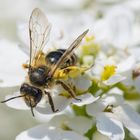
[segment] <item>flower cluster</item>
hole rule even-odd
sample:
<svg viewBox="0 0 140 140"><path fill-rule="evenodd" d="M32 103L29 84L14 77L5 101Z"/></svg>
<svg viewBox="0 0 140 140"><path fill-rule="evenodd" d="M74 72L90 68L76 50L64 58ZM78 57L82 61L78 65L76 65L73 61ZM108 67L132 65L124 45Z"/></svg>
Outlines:
<svg viewBox="0 0 140 140"><path fill-rule="evenodd" d="M16 138L16 140L94 140L98 139L117 140L124 140L126 135L125 133L128 128L129 132L129 137L140 139L140 114L137 112L140 98L140 58L139 60L140 51L139 47L140 41L139 36L140 24L136 22L139 17L138 10L140 10L129 1L126 1L121 4L116 0L115 4L110 0L106 0L102 1L100 0L95 2L93 8L96 4L95 14L90 11L85 11L80 13L80 18L77 14L70 16L63 14L48 15L50 20L54 21L50 38L48 45L48 49L51 50L58 48L67 48L74 38L86 28L89 28L89 32L85 37L75 52L76 55L79 61L79 69L69 74L68 78L63 78L63 82L70 86L75 93L75 98L69 97L68 91L57 85L50 89L55 108L59 110L58 112L53 112L49 103L49 99L45 96L41 100L34 109L34 114L37 121L44 122L42 124L27 130L19 134ZM19 46L15 43L5 40L0 40L0 54L1 58L0 65L9 64L5 67L1 67L0 72L0 87L17 87L17 92L6 96L5 100L20 95L19 89L21 84L23 83L28 72L22 68L22 64L29 60L28 46L29 39L24 37L28 37L27 29L27 25L18 25L18 35L22 44ZM29 110L29 109L22 97L6 102L6 105L12 108L23 110ZM68 5L61 0L59 4L61 8L66 7L70 10L73 6ZM15 60L10 62L6 59L7 55L11 58ZM66 20L65 22L61 23L60 18ZM49 2L53 5L55 0ZM82 6L84 7L85 2L82 2ZM73 4L77 7L80 8L79 5ZM73 23L73 16L74 16L75 23ZM131 105L134 101L136 105ZM79 0L75 1L79 4ZM107 4L110 3L110 8Z"/></svg>

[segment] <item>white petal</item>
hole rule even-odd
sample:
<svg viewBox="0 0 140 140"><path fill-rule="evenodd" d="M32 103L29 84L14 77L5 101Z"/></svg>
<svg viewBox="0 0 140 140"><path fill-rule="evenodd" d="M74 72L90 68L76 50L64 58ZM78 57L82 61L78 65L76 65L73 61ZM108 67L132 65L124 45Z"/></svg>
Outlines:
<svg viewBox="0 0 140 140"><path fill-rule="evenodd" d="M71 106L67 106L67 108L65 110L58 113L50 114L43 114L35 110L34 109L35 118L40 122L48 122L46 123L50 122L48 123L52 125L51 126L59 127L58 126L60 127L62 123L62 119L64 122L64 118L68 119L67 118L65 114L67 114L70 118L70 116L73 117L74 115L75 114L71 111L74 111L69 107Z"/></svg>
<svg viewBox="0 0 140 140"><path fill-rule="evenodd" d="M93 132L92 140L110 140L108 136L107 138L107 136L102 134L97 131L94 133Z"/></svg>
<svg viewBox="0 0 140 140"><path fill-rule="evenodd" d="M22 96L21 98L17 98L9 101L5 103L7 104L6 105L10 107L16 109L20 109L18 110L22 109L20 110L26 110L30 108L26 105L26 104ZM6 100L13 97L21 95L18 91L17 93L11 95L7 95L5 98L5 100Z"/></svg>
<svg viewBox="0 0 140 140"><path fill-rule="evenodd" d="M77 9L78 7L78 9L84 5L85 3L85 1L75 0L68 1L66 0L60 0L59 2L55 0L50 0L46 1L46 4L45 4L47 7L47 9L51 8L51 9L55 8L53 9L62 9L60 10L65 9Z"/></svg>
<svg viewBox="0 0 140 140"><path fill-rule="evenodd" d="M139 139L140 137L140 115L131 108L131 107L127 105L124 105L120 106L116 108L115 107L113 111L116 116L117 114L117 116L124 125L135 137Z"/></svg>
<svg viewBox="0 0 140 140"><path fill-rule="evenodd" d="M59 133L59 131L55 130L57 129L47 127L46 125L40 125L36 127L34 127L19 134L16 138L16 140L59 140L61 137Z"/></svg>
<svg viewBox="0 0 140 140"><path fill-rule="evenodd" d="M86 106L86 110L88 114L88 115L92 116L96 116L104 110L106 106L102 101L103 100L97 100L97 101Z"/></svg>
<svg viewBox="0 0 140 140"><path fill-rule="evenodd" d="M127 46L131 39L132 35L132 29L134 21L134 15L126 6L125 11L123 6L115 6L109 9L107 13L108 25L110 32L110 42L111 40L113 44L117 47L123 48L123 47L125 48Z"/></svg>
<svg viewBox="0 0 140 140"><path fill-rule="evenodd" d="M89 140L85 137L80 135L79 134L72 131L64 131L58 128L58 129L53 127L49 127L46 125L39 125L39 126L32 128L21 133L16 137L16 140Z"/></svg>
<svg viewBox="0 0 140 140"><path fill-rule="evenodd" d="M20 39L20 41L22 44L21 43L20 49L24 52L29 56L29 50L30 52L29 43L30 42L29 39L28 26L28 24L19 24L18 27L18 35Z"/></svg>
<svg viewBox="0 0 140 140"><path fill-rule="evenodd" d="M73 131L63 131L62 136L60 140L90 140L84 136L80 135L77 133ZM53 140L52 138L51 140ZM58 139L57 138L57 140L58 140Z"/></svg>
<svg viewBox="0 0 140 140"><path fill-rule="evenodd" d="M67 99L66 97L59 96L55 96L54 98L53 96L53 101L55 109L56 109L60 110L56 113L60 113L59 112L64 110L71 102L71 99ZM34 109L37 111L42 114L50 114L54 113L51 108L50 104L48 103L47 102L45 106L38 106Z"/></svg>
<svg viewBox="0 0 140 140"><path fill-rule="evenodd" d="M73 79L73 83L79 91L84 91L88 90L89 86L90 87L92 83L91 79L90 81L89 78L85 75L81 75L83 76L78 76L78 77Z"/></svg>
<svg viewBox="0 0 140 140"><path fill-rule="evenodd" d="M5 40L1 41L0 42L0 57L1 55L0 64L1 65L0 72L0 80L1 78L0 86L3 87L14 86L18 85L23 82L23 81L25 77L25 72L22 67L22 64L26 62L27 58L27 56L21 51L20 50L17 45L18 44L16 44L12 42L4 41Z"/></svg>
<svg viewBox="0 0 140 140"><path fill-rule="evenodd" d="M77 117L70 118L65 124L74 131L80 133L81 134L85 134L92 126L93 125L92 120L89 119L85 117L79 116L75 116Z"/></svg>
<svg viewBox="0 0 140 140"><path fill-rule="evenodd" d="M123 91L116 87L113 88L108 91L109 95L110 94L114 93L118 95L123 95Z"/></svg>
<svg viewBox="0 0 140 140"><path fill-rule="evenodd" d="M112 76L107 80L102 82L105 84L108 85L113 85L126 79L126 77L119 75L121 74L117 74Z"/></svg>
<svg viewBox="0 0 140 140"><path fill-rule="evenodd" d="M54 117L62 113L60 112L61 113L48 114L43 114L35 110L34 111L35 119L40 122L43 123L43 122L47 122L47 123Z"/></svg>
<svg viewBox="0 0 140 140"><path fill-rule="evenodd" d="M88 66L93 64L94 62L94 57L91 55L87 55L83 57L83 64Z"/></svg>
<svg viewBox="0 0 140 140"><path fill-rule="evenodd" d="M101 59L99 58L100 59L99 61L97 57L97 61L96 59L95 63L94 67L92 67L91 71L92 69L92 74L95 75L101 75L102 72L104 67L103 66L105 65L99 64L103 61L101 61L102 57ZM103 60L105 59L104 57Z"/></svg>
<svg viewBox="0 0 140 140"><path fill-rule="evenodd" d="M85 117L79 116L69 116L69 114L65 115L67 114L63 114L61 115L56 115L48 122L49 126L54 126L52 127L60 128L64 126L65 126L71 129L71 130L83 135L84 134L92 127L93 123L94 122L90 119Z"/></svg>
<svg viewBox="0 0 140 140"><path fill-rule="evenodd" d="M134 56L129 56L128 58L124 60L120 63L117 65L117 72L122 73L122 72L126 72L130 70L134 67L135 61L135 60Z"/></svg>
<svg viewBox="0 0 140 140"><path fill-rule="evenodd" d="M107 117L107 113L105 114L106 113L102 113L98 115L96 119L97 121L97 125L96 123L97 129L98 131L104 135L108 136L111 140L123 140L124 138L124 132L123 127L121 122L115 119L108 116Z"/></svg>
<svg viewBox="0 0 140 140"><path fill-rule="evenodd" d="M72 102L77 105L80 106L81 106L85 105L90 104L96 101L101 97L97 96L99 97L94 97L92 94L88 93L85 94L80 96L77 96L78 99L81 99L81 101L80 101L73 99L73 101Z"/></svg>
<svg viewBox="0 0 140 140"><path fill-rule="evenodd" d="M56 113L55 116L48 122L50 127L51 126L58 128L61 128L63 124L64 126L65 124L69 119L69 116L65 114L58 115ZM46 116L47 116L47 115L46 114Z"/></svg>
<svg viewBox="0 0 140 140"><path fill-rule="evenodd" d="M124 102L123 96L121 95L113 94L111 94L107 96L103 99L102 99L104 103L104 104L109 105L117 106L123 104Z"/></svg>
<svg viewBox="0 0 140 140"><path fill-rule="evenodd" d="M139 44L137 47L133 47L129 49L129 53L134 57L136 61L140 61L139 54L140 56L140 49ZM140 27L137 29L138 30ZM138 41L139 43L139 38ZM138 43L137 42L137 44L138 44Z"/></svg>
<svg viewBox="0 0 140 140"><path fill-rule="evenodd" d="M136 0L132 1L125 1L125 5L126 5L131 9L134 11L140 10L139 9L140 5L140 1Z"/></svg>

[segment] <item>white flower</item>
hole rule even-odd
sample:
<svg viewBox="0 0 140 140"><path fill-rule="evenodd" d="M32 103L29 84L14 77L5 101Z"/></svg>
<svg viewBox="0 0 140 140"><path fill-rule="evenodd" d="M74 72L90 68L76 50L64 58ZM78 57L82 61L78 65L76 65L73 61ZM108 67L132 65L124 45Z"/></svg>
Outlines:
<svg viewBox="0 0 140 140"><path fill-rule="evenodd" d="M56 0L50 0L46 1L46 2L45 6L47 7L47 9L55 10L53 9L57 10L55 9L59 10L63 10L61 9L66 10L66 9L69 10L67 9L72 10L78 8L82 8L86 2L85 0L79 1L81 0L60 0L59 2Z"/></svg>
<svg viewBox="0 0 140 140"><path fill-rule="evenodd" d="M139 84L140 80L139 69L139 62L138 64L135 56L134 58L134 54L130 56L124 61L118 65L119 72L123 74L126 78L126 79L121 82L124 84L124 85L133 87L134 86L137 92L140 92Z"/></svg>
<svg viewBox="0 0 140 140"><path fill-rule="evenodd" d="M12 19L25 19L26 16L26 18L28 17L30 12L31 12L33 8L37 6L38 2L34 2L33 0L28 1L28 0L23 1L25 2L21 1L15 0L12 2L10 2L7 0L3 1L0 2L1 8L3 8L2 12L0 14L0 18L2 19L6 19L10 21ZM13 5L13 3L16 3L16 5ZM9 7L10 4L10 9ZM26 12L25 10L26 7Z"/></svg>
<svg viewBox="0 0 140 140"><path fill-rule="evenodd" d="M103 135L97 131L93 134L92 139L93 140L110 140L109 137L108 137L105 135Z"/></svg>
<svg viewBox="0 0 140 140"><path fill-rule="evenodd" d="M85 117L69 117L66 115L60 115L51 119L47 124L41 125L35 127L25 131L20 134L16 137L16 140L24 140L22 139L31 140L45 140L43 139L50 140L66 140L64 139L71 140L78 139L83 140L87 140L89 139L82 135L85 134L92 126L92 120L89 119Z"/></svg>
<svg viewBox="0 0 140 140"><path fill-rule="evenodd" d="M67 140L65 139L69 140L78 139L83 140L87 140L89 139L79 134L72 131L66 131L64 130L51 127L48 127L44 125L41 125L23 132L16 137L16 140L26 140L24 139L29 140Z"/></svg>
<svg viewBox="0 0 140 140"><path fill-rule="evenodd" d="M0 87L7 87L16 86L23 82L25 77L24 76L26 71L24 71L22 67L22 63L26 62L26 61L28 57L19 49L16 43L5 40L1 40L0 43L0 57L1 55L0 64L1 65L0 72L0 77L1 81L0 83Z"/></svg>
<svg viewBox="0 0 140 140"><path fill-rule="evenodd" d="M11 1L7 0L3 0L5 1L0 1L0 6L1 10L0 17L1 20L0 29L1 30L0 35L1 38L4 38L12 40L17 40L17 36L16 25L17 23L26 19L26 21L28 17L29 19L29 13L31 13L32 9L36 7L38 7L38 5L42 2L31 0L24 0L26 1L16 0Z"/></svg>
<svg viewBox="0 0 140 140"><path fill-rule="evenodd" d="M102 3L115 3L121 1L119 0L96 0L97 2Z"/></svg>
<svg viewBox="0 0 140 140"><path fill-rule="evenodd" d="M91 73L92 73L91 75L96 78L101 82L106 85L113 85L124 80L126 77L122 74L119 66L123 63L121 61L118 65L117 63L114 59L110 58L102 57L104 58L98 59L97 57L97 61L96 59L95 64L93 68L92 69ZM126 69L124 68L127 72L127 67Z"/></svg>
<svg viewBox="0 0 140 140"><path fill-rule="evenodd" d="M86 109L88 114L91 116L96 117L96 125L99 132L107 136L112 140L123 140L125 135L124 132L123 126L125 126L135 137L139 139L140 135L140 115L133 110L129 105L125 104L121 95L113 94L100 99L93 103L89 105L87 105Z"/></svg>
<svg viewBox="0 0 140 140"><path fill-rule="evenodd" d="M65 113L61 115L58 115L52 118L52 119L47 123L51 126L59 128L64 128L64 129L66 128L74 131L82 135L86 133L92 126L93 124L92 120L84 116L76 116L72 114L69 113L68 115L68 112L66 116L66 113Z"/></svg>
<svg viewBox="0 0 140 140"><path fill-rule="evenodd" d="M86 37L84 42L76 53L80 61L80 64L88 66L95 62L95 64L91 71L90 70L85 73L80 73L75 76L63 79L63 82L70 86L72 90L76 93L75 98L70 97L67 91L60 86L57 85L48 90L51 94L54 104L55 109L60 110L55 113L53 112L49 102L48 97L44 95L41 100L33 110L36 119L43 122L47 122L47 124L41 125L30 129L23 132L17 136L16 140L84 140L88 140L87 136L87 132L92 130L95 124L93 119L96 118L96 126L98 131L105 136L106 139L117 140L123 140L125 136L123 127L126 127L136 138L140 138L140 116L129 106L125 103L119 90L119 95L111 94L113 90L106 93L106 89L112 88L115 84L118 86L122 84L126 85L135 86L136 90L140 91L139 85L140 77L133 78L134 67L139 63L139 54L138 49L127 48L139 43L138 35L139 23L135 24L135 20L134 9L130 10L125 2L123 6L118 5L111 7L116 1L108 0L97 0L93 3L97 3L97 8L95 8L95 14L93 14L88 11L81 11L77 12L73 11L71 16L66 13L59 13L59 9L75 9L76 7L80 8L84 6L85 1L80 2L79 0L71 1L61 0L58 4L55 0L49 1L43 3L45 8L49 6L44 4L50 4L49 8L52 10L52 4L57 11L57 14L50 13L47 15L49 20L52 24L52 31L50 37L50 41L47 45L46 49L68 48L74 39L84 30L88 28L92 30L95 28L95 33L96 41L92 35ZM3 41L0 42L0 51L2 58L6 58L7 54L11 61L6 59L1 59L0 63L3 66L0 70L0 87L15 86L19 86L24 82L24 78L28 73L23 71L21 65L29 60L29 43L28 28L27 23L19 28L19 37L23 44L18 48L15 43ZM5 103L10 107L17 109L31 110L31 108L27 106L23 98L18 98ZM85 111L92 117L82 116L76 116L76 113L80 110ZM21 95L19 91L6 97L6 99ZM97 95L101 91L101 97L94 97L93 94ZM96 18L99 11L102 14L100 18ZM96 139L99 132L95 137L93 131L92 139ZM110 6L106 7L105 3L110 3ZM22 49L28 56L27 56L19 49ZM19 18L20 13L14 16ZM94 7L92 2L91 7ZM8 50L8 55L5 50ZM76 105L71 107L71 104ZM21 28L23 31L21 34ZM125 96L125 91L123 91ZM12 59L18 58L15 60ZM6 68L6 64L8 64Z"/></svg>
<svg viewBox="0 0 140 140"><path fill-rule="evenodd" d="M138 11L139 13L140 8L139 10L140 5L140 1L138 0L133 0L135 1L126 0L128 1L124 1L124 5L128 7L133 10L133 11L137 13Z"/></svg>
<svg viewBox="0 0 140 140"><path fill-rule="evenodd" d="M131 45L132 45L133 42L131 40L133 31L134 23L134 15L132 11L128 8L121 5L119 6L114 6L110 8L104 12L106 14L104 14L105 16L96 22L95 27L95 35L98 41L102 44L111 44L115 47L123 49Z"/></svg>

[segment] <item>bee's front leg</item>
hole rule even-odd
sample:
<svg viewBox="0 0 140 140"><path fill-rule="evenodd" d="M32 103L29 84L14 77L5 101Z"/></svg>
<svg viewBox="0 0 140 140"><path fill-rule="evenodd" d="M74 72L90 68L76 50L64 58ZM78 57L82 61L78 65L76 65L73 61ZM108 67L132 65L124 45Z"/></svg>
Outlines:
<svg viewBox="0 0 140 140"><path fill-rule="evenodd" d="M44 92L48 97L49 103L53 112L58 112L59 110L60 109L55 109L54 104L52 97L50 93L44 90Z"/></svg>

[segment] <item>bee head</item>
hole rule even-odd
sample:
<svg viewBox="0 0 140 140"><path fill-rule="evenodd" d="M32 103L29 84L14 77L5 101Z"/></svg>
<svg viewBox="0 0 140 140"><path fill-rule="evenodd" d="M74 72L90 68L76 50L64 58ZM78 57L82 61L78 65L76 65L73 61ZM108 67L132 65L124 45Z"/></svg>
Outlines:
<svg viewBox="0 0 140 140"><path fill-rule="evenodd" d="M42 90L36 87L30 85L26 83L23 83L20 88L20 93L25 95L24 99L26 104L27 104L27 106L31 107L35 107L40 101L42 97Z"/></svg>

